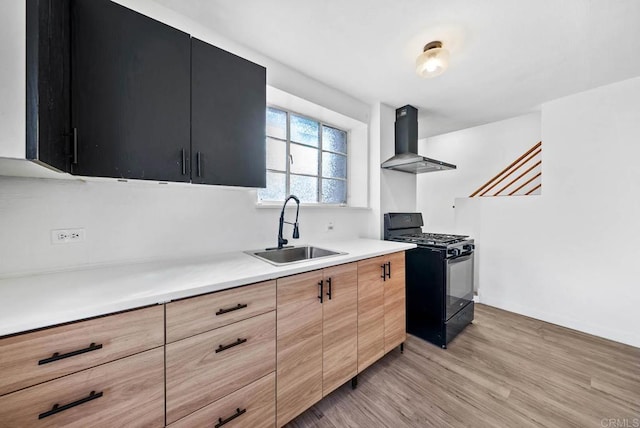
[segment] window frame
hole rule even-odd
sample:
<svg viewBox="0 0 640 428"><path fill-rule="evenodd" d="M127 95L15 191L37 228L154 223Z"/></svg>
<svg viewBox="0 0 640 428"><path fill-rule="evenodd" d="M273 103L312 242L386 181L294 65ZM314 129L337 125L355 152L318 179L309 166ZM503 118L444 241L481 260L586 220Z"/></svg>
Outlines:
<svg viewBox="0 0 640 428"><path fill-rule="evenodd" d="M285 193L284 198L291 194L291 175L316 178L317 180L317 200L314 202L305 201L300 203L316 206L336 206L343 207L348 206L349 194L349 156L350 130L335 125L302 113L273 104L267 103L265 110L266 115L269 108L277 110L286 114L286 139L270 136L265 129L265 150L267 150L267 140L270 139L280 141L285 143L285 171L268 168L265 169L266 173L272 172L274 173L285 174ZM317 174L316 175L291 172L291 145L293 144L302 147L312 148L318 150ZM318 123L318 147L302 143L291 141L291 115L292 115ZM344 202L334 203L322 202L322 190L323 180L335 180L344 182L345 188L345 195ZM345 157L345 178L325 176L323 174L323 153L333 154ZM324 147L323 130L325 127L334 129L345 133L345 153L327 149ZM258 194L257 196L259 204L265 204L280 203L285 200L262 200Z"/></svg>

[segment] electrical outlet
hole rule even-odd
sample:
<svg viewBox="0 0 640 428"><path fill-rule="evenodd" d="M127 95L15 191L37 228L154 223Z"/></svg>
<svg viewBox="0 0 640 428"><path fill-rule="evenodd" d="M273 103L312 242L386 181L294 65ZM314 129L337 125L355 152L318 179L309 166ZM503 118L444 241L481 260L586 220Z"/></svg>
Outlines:
<svg viewBox="0 0 640 428"><path fill-rule="evenodd" d="M332 231L333 231L334 227L334 225L333 221L329 221L327 224L326 229L327 232Z"/></svg>
<svg viewBox="0 0 640 428"><path fill-rule="evenodd" d="M71 242L80 242L84 241L85 235L85 231L82 227L77 229L71 229L69 230L69 234L68 241Z"/></svg>
<svg viewBox="0 0 640 428"><path fill-rule="evenodd" d="M85 237L85 230L82 228L78 228L74 229L59 229L51 231L51 244L59 244L76 243L84 241Z"/></svg>

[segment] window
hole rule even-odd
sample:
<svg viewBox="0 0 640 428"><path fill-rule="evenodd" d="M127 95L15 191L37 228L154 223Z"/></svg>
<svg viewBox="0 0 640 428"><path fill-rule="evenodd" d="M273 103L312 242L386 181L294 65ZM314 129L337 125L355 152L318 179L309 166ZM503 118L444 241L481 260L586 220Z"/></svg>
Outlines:
<svg viewBox="0 0 640 428"><path fill-rule="evenodd" d="M283 201L288 194L297 195L302 203L332 204L347 204L347 162L348 132L311 118L274 107L268 107L266 114L267 183L267 187L258 191L258 201Z"/></svg>

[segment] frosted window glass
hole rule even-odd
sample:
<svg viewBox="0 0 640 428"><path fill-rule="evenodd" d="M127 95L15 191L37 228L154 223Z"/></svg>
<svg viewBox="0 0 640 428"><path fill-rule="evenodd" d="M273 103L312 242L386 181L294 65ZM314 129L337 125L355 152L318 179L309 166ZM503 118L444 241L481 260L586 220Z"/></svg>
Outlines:
<svg viewBox="0 0 640 428"><path fill-rule="evenodd" d="M290 171L293 173L314 175L318 175L319 155L319 150L317 149L297 144L290 144L290 150L291 158Z"/></svg>
<svg viewBox="0 0 640 428"><path fill-rule="evenodd" d="M317 177L312 177L292 175L291 174L290 179L291 194L295 195L299 198L301 202L311 202L313 203L318 202L318 181Z"/></svg>
<svg viewBox="0 0 640 428"><path fill-rule="evenodd" d="M318 147L319 143L319 123L309 119L292 114L290 115L291 125L291 141L297 142L315 147Z"/></svg>
<svg viewBox="0 0 640 428"><path fill-rule="evenodd" d="M322 176L326 177L345 178L346 180L347 168L347 160L346 156L334 154L333 153L323 152L322 155Z"/></svg>
<svg viewBox="0 0 640 428"><path fill-rule="evenodd" d="M267 136L278 138L285 139L287 138L286 131L286 112L269 107L267 108L266 121L266 132Z"/></svg>
<svg viewBox="0 0 640 428"><path fill-rule="evenodd" d="M267 169L273 169L282 171L286 171L286 142L284 141L267 138L267 156L266 163Z"/></svg>
<svg viewBox="0 0 640 428"><path fill-rule="evenodd" d="M267 187L264 189L258 189L258 197L260 201L280 201L284 200L286 187L286 174L267 171L266 178Z"/></svg>
<svg viewBox="0 0 640 428"><path fill-rule="evenodd" d="M346 189L347 191L346 181L327 179L322 179L322 203L342 204L346 202Z"/></svg>
<svg viewBox="0 0 640 428"><path fill-rule="evenodd" d="M345 153L347 152L347 132L326 126L323 126L323 149L324 149L336 152Z"/></svg>

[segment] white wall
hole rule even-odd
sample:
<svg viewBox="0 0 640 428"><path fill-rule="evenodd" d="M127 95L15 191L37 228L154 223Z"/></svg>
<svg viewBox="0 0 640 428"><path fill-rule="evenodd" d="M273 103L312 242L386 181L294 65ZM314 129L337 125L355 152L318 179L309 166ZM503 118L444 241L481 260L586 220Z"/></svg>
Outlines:
<svg viewBox="0 0 640 428"><path fill-rule="evenodd" d="M455 215L455 198L468 196L539 141L541 137L540 113L536 112L522 116L425 139L419 141L419 154L456 165L458 169L417 175L417 210L423 213L425 224L425 230L441 233L454 233L459 232L454 221Z"/></svg>
<svg viewBox="0 0 640 428"><path fill-rule="evenodd" d="M477 239L480 302L635 346L640 346L640 332L637 313L640 306L640 265L637 261L640 236L640 200L638 196L640 144L640 77L557 100L543 105L541 117L543 152L543 192L541 196L527 197L457 199L454 219L454 231L468 233ZM501 124L494 124L496 135L500 132Z"/></svg>
<svg viewBox="0 0 640 428"><path fill-rule="evenodd" d="M0 177L0 276L126 261L182 257L224 251L256 248L275 244L279 209L256 209L255 190L200 186L133 182L121 183L111 180L89 182ZM183 30L201 39L266 66L268 84L362 122L369 123L370 106L231 41L213 31L148 0L120 0L122 4ZM25 100L24 46L25 32L25 0L2 0L0 4L0 145L0 156L24 158ZM340 208L302 208L300 215L301 242L329 238L341 238L365 235L370 216L369 211ZM86 228L86 242L66 245L51 245L50 230L77 227ZM325 232L326 223L334 222L334 231ZM9 167L20 165L13 160L14 164L0 163Z"/></svg>
<svg viewBox="0 0 640 428"><path fill-rule="evenodd" d="M0 276L108 263L176 258L228 251L253 249L277 245L279 209L256 208L255 190L240 190L220 187L179 184L127 183L113 181L93 182L0 177ZM356 237L364 233L366 210L308 208L302 207L300 213L300 241L290 241L295 244L331 239ZM50 243L50 230L83 227L86 231L86 242L76 244L54 245ZM334 231L326 231L327 221L333 221ZM296 213L292 207L287 214L289 221ZM285 237L291 237L291 228L286 226Z"/></svg>

